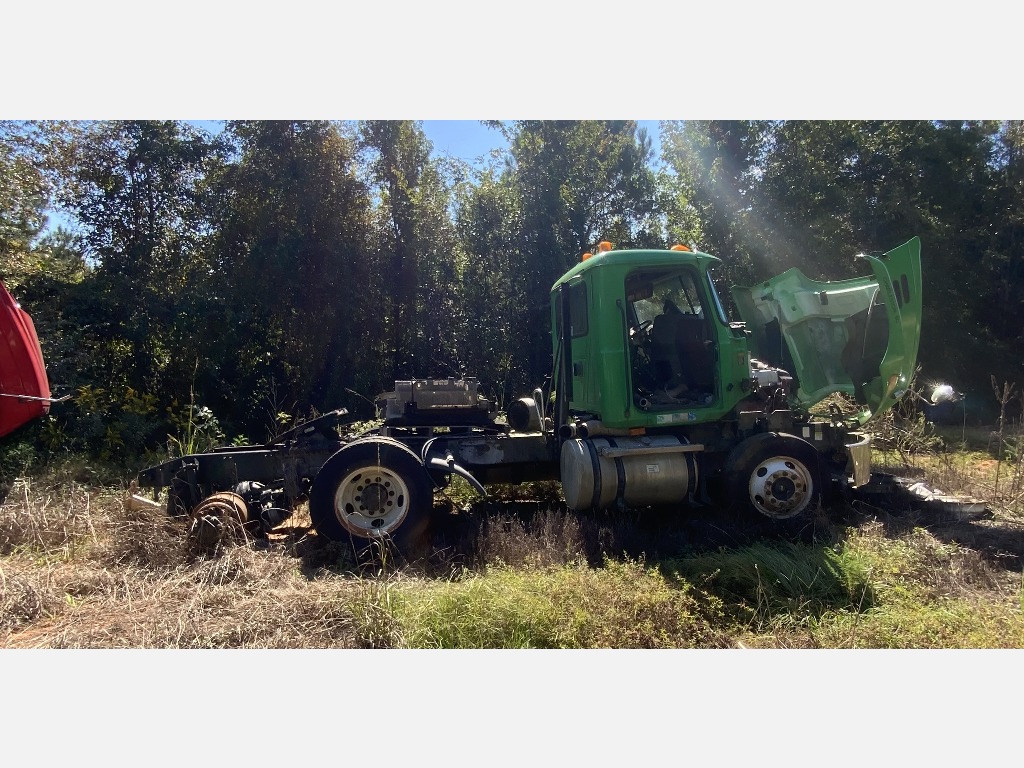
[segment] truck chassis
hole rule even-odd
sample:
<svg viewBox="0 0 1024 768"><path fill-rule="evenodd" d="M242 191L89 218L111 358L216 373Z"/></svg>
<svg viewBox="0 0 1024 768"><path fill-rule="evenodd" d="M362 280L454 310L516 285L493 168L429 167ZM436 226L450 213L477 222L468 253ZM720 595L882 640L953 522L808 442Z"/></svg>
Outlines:
<svg viewBox="0 0 1024 768"><path fill-rule="evenodd" d="M872 482L870 439L859 428L905 395L916 363L921 313L920 240L916 237L882 256L861 255L872 269L869 276L833 282L810 280L795 268L750 288L732 287L742 321L729 321L709 273L719 259L679 244L667 250L616 250L604 241L596 254L587 253L551 287L552 376L549 392L541 388L509 405L502 421L474 378L396 380L394 389L377 397L380 428L354 432L344 410L333 411L283 433L265 445L230 448L176 458L139 473L138 486L168 490L166 508L212 538L228 519L265 533L281 522L305 499L317 534L331 540L390 541L406 551L417 546L429 528L434 491L459 475L484 496L487 485L558 479L567 507L577 511L668 506L681 511L703 505L728 507L779 521L789 520L864 488L882 488L875 499L910 485ZM810 412L832 393L845 393L857 405L848 415L834 405L821 415Z"/></svg>
<svg viewBox="0 0 1024 768"><path fill-rule="evenodd" d="M434 489L446 487L452 475L462 477L483 496L488 485L560 479L568 507L575 509L627 508L673 504L682 507L714 504L745 507L777 520L793 518L865 479L871 444L866 437L829 422L805 420L789 410L744 409L734 421L626 435L603 427L598 421L571 420L556 431L541 389L509 406L507 420L498 420L494 405L479 394L475 378L401 381L376 401L383 419L380 426L366 432L346 429L354 421L345 409L332 411L282 433L264 445L232 447L175 458L138 473L137 486L166 492L165 511L187 520L203 541L214 541L227 521L235 520L257 535L268 533L291 516L298 504L306 500L316 533L330 540L362 543L385 538L404 551L416 548L429 528ZM774 403L774 391L754 389L749 402ZM135 495L136 502L155 504Z"/></svg>

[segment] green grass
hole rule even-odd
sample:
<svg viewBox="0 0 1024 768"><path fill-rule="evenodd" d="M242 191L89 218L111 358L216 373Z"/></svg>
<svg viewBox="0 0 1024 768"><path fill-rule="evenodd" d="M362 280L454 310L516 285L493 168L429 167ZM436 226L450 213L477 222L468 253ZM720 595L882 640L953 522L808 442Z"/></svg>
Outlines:
<svg viewBox="0 0 1024 768"><path fill-rule="evenodd" d="M402 590L396 614L404 627L403 635L411 648L673 648L716 647L728 644L728 638L715 628L723 609L717 598L695 592L690 585L671 584L659 571L639 561L609 562L597 570L581 564L531 569L496 567L481 573L466 573L460 578L444 583L421 582Z"/></svg>
<svg viewBox="0 0 1024 768"><path fill-rule="evenodd" d="M919 527L892 537L877 523L847 530L831 545L770 542L651 564L635 559L609 560L597 568L578 563L539 567L496 566L443 581L425 579L397 580L375 598L392 623L391 636L404 648L716 648L735 646L789 648L1024 648L1020 577L1015 575L1015 589L1003 590L1004 577L973 550L940 541ZM361 615L374 615L363 607Z"/></svg>

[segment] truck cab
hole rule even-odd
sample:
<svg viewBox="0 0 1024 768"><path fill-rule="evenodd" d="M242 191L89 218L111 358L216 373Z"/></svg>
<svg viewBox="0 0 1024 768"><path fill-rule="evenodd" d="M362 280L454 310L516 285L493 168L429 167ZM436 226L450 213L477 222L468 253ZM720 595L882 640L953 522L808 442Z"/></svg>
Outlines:
<svg viewBox="0 0 1024 768"><path fill-rule="evenodd" d="M851 417L858 425L889 408L908 386L916 364L921 312L920 244L917 238L882 256L862 255L873 271L870 276L834 282L814 281L795 269L750 288L731 288L740 320L729 320L710 273L720 259L679 245L669 250L615 250L606 242L555 283L552 290L553 353L565 370L561 382L570 415L599 420L608 429L638 430L711 423L735 417L757 391L785 389L784 401L772 404L803 413L834 392L849 394L860 408Z"/></svg>
<svg viewBox="0 0 1024 768"><path fill-rule="evenodd" d="M862 255L872 273L864 277L830 282L811 280L795 268L755 286L731 289L740 319L729 319L711 276L718 258L680 245L668 250L618 250L606 242L557 281L552 288L552 326L561 481L568 506L575 509L721 501L781 520L802 514L837 489L862 486L870 477L870 440L856 429L892 406L909 386L916 365L921 313L920 241L916 238L883 255ZM813 407L834 393L848 394L851 405L816 416Z"/></svg>

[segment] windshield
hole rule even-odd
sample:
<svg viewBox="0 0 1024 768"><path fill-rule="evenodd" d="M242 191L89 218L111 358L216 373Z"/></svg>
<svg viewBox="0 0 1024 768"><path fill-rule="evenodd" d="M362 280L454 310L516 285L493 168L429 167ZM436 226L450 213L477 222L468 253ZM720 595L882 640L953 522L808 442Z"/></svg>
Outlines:
<svg viewBox="0 0 1024 768"><path fill-rule="evenodd" d="M637 323L653 322L655 317L665 312L668 308L686 315L703 316L702 306L691 273L682 273L659 279L653 276L633 275L629 281L633 286L628 292Z"/></svg>

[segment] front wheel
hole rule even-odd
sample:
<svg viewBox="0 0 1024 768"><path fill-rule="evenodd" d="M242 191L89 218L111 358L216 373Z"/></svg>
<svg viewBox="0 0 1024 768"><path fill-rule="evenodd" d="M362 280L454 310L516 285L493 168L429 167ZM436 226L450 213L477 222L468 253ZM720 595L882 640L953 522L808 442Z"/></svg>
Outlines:
<svg viewBox="0 0 1024 768"><path fill-rule="evenodd" d="M812 445L795 436L781 433L767 433L752 437L742 443L730 454L726 467L729 498L735 508L751 510L776 521L788 520L816 507L821 497L822 484L817 452Z"/></svg>
<svg viewBox="0 0 1024 768"><path fill-rule="evenodd" d="M421 543L427 527L432 503L432 483L418 456L404 445L390 438L370 437L354 441L337 452L325 463L314 479L309 496L309 506L312 523L318 534L335 541L358 540L393 542L400 552L408 554Z"/></svg>

